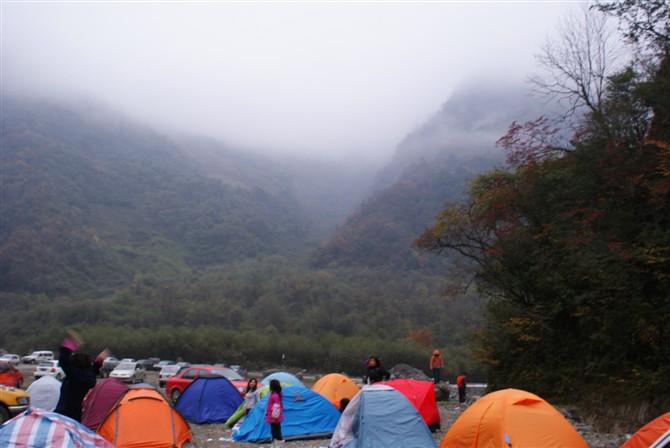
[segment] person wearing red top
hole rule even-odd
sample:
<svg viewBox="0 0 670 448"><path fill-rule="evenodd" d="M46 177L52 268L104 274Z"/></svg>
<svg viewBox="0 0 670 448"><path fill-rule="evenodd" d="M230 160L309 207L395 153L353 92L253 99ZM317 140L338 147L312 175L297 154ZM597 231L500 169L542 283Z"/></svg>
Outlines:
<svg viewBox="0 0 670 448"><path fill-rule="evenodd" d="M466 400L466 373L464 372L457 376L456 382L458 389L459 403L464 403Z"/></svg>
<svg viewBox="0 0 670 448"><path fill-rule="evenodd" d="M269 385L270 393L267 404L265 416L266 422L270 424L271 428L272 446L276 446L276 442L283 443L283 439L281 431L281 423L284 419L283 405L282 400L282 392L281 385L278 380L271 380Z"/></svg>
<svg viewBox="0 0 670 448"><path fill-rule="evenodd" d="M441 382L441 371L444 366L444 362L438 349L433 351L433 352L429 362L430 369L433 375L434 383L437 384Z"/></svg>

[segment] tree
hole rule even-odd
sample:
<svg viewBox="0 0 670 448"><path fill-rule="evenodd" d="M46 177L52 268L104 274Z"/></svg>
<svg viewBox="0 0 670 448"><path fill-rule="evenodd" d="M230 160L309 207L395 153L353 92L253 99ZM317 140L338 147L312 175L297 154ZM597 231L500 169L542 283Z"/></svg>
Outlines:
<svg viewBox="0 0 670 448"><path fill-rule="evenodd" d="M474 261L479 290L488 296L487 321L480 338L479 359L489 367L489 385L494 388L511 387L528 388L553 398L567 399L609 396L609 401L650 402L661 396L657 406L644 419L667 409L670 388L663 380L670 372L665 360L670 358L670 334L666 322L670 309L670 146L667 142L670 129L670 60L659 46L653 74L640 73L633 64L607 76L594 90L572 91L575 96L595 93L584 114L573 117L578 129L566 151L555 137L561 131L541 119L522 125L515 123L499 142L508 155L508 169L491 171L474 180L464 203L450 204L416 243L429 251L454 251ZM640 36L640 43L660 39L656 32ZM560 100L565 91L553 93ZM588 55L589 49L576 49Z"/></svg>
<svg viewBox="0 0 670 448"><path fill-rule="evenodd" d="M670 2L666 0L624 0L608 1L599 0L595 7L600 11L614 15L618 17L625 36L632 42L640 45L653 53L658 57L667 57L670 53Z"/></svg>
<svg viewBox="0 0 670 448"><path fill-rule="evenodd" d="M537 58L543 72L529 79L538 93L560 103L567 108L566 118L585 109L598 116L602 116L601 105L606 89L607 79L621 67L621 49L616 43L616 39L605 15L584 8L580 13L567 16L560 28L557 37L546 42Z"/></svg>

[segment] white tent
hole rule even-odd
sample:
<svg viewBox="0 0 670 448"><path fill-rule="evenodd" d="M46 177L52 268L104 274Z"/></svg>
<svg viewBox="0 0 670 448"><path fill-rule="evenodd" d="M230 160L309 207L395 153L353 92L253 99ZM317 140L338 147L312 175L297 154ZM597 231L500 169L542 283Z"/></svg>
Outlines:
<svg viewBox="0 0 670 448"><path fill-rule="evenodd" d="M374 384L363 387L352 399L343 412L329 444L329 448L394 447L435 448L436 446L429 429L420 415L406 397L392 387L385 385Z"/></svg>
<svg viewBox="0 0 670 448"><path fill-rule="evenodd" d="M60 381L49 375L45 375L31 384L27 390L30 396L30 400L31 406L49 411L53 411L56 407L60 396L61 385Z"/></svg>

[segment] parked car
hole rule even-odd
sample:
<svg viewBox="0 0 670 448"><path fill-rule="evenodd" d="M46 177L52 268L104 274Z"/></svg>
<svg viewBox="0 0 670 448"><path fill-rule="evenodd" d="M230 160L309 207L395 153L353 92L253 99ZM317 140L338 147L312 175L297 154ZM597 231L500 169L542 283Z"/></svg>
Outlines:
<svg viewBox="0 0 670 448"><path fill-rule="evenodd" d="M47 351L44 350L40 351L34 351L29 355L25 356L21 358L21 362L25 364L37 364L43 361L51 361L54 359L54 355L52 351Z"/></svg>
<svg viewBox="0 0 670 448"><path fill-rule="evenodd" d="M153 369L153 365L159 361L157 358L149 358L147 359L141 359L137 361L138 364L142 366L145 370L149 370Z"/></svg>
<svg viewBox="0 0 670 448"><path fill-rule="evenodd" d="M11 363L9 364L18 365L20 362L20 358L18 355L14 354L5 354L1 356L0 357L0 362Z"/></svg>
<svg viewBox="0 0 670 448"><path fill-rule="evenodd" d="M163 370L162 369L162 368L168 365L173 365L177 364L173 361L169 360L162 360L153 365L153 369L157 371Z"/></svg>
<svg viewBox="0 0 670 448"><path fill-rule="evenodd" d="M183 369L177 374L167 379L166 383L166 395L175 403L186 387L197 378L225 377L237 388L241 395L245 393L247 381L235 371L226 367L205 365L197 365Z"/></svg>
<svg viewBox="0 0 670 448"><path fill-rule="evenodd" d="M120 360L121 363L125 362L134 363L137 361L133 358L124 358Z"/></svg>
<svg viewBox="0 0 670 448"><path fill-rule="evenodd" d="M17 369L13 364L6 362L0 362L0 385L11 387L21 388L23 384L24 378L22 372Z"/></svg>
<svg viewBox="0 0 670 448"><path fill-rule="evenodd" d="M166 365L160 370L159 375L159 387L165 387L167 379L172 377L179 373L183 369L190 366L189 364L185 363L180 363L176 364L172 364Z"/></svg>
<svg viewBox="0 0 670 448"><path fill-rule="evenodd" d="M247 376L247 370L241 366L239 365L229 365L231 366L227 366L239 374L240 376L245 377Z"/></svg>
<svg viewBox="0 0 670 448"><path fill-rule="evenodd" d="M120 362L118 359L112 356L109 356L103 360L103 363L100 370L100 373L102 377L108 377L113 370L115 369Z"/></svg>
<svg viewBox="0 0 670 448"><path fill-rule="evenodd" d="M139 383L144 381L146 373L145 369L140 365L136 362L120 362L116 367L110 374L110 378L115 378L125 382L132 383Z"/></svg>
<svg viewBox="0 0 670 448"><path fill-rule="evenodd" d="M59 380L61 380L65 377L65 373L59 365L59 360L53 360L51 361L44 361L39 364L36 369L34 375L35 379L39 379L43 376L52 376Z"/></svg>
<svg viewBox="0 0 670 448"><path fill-rule="evenodd" d="M12 417L22 412L27 409L30 403L29 394L24 390L2 386L0 384L0 425L1 425Z"/></svg>

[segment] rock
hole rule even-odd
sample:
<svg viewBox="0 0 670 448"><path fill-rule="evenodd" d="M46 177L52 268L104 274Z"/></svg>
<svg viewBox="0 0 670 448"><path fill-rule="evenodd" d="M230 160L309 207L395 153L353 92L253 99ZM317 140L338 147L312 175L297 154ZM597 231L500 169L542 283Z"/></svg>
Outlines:
<svg viewBox="0 0 670 448"><path fill-rule="evenodd" d="M418 380L430 381L430 379L424 372L409 365L400 363L396 365L389 371L392 379L397 378L411 379Z"/></svg>
<svg viewBox="0 0 670 448"><path fill-rule="evenodd" d="M448 401L450 398L450 392L449 385L446 383L435 384L435 397L437 401Z"/></svg>

